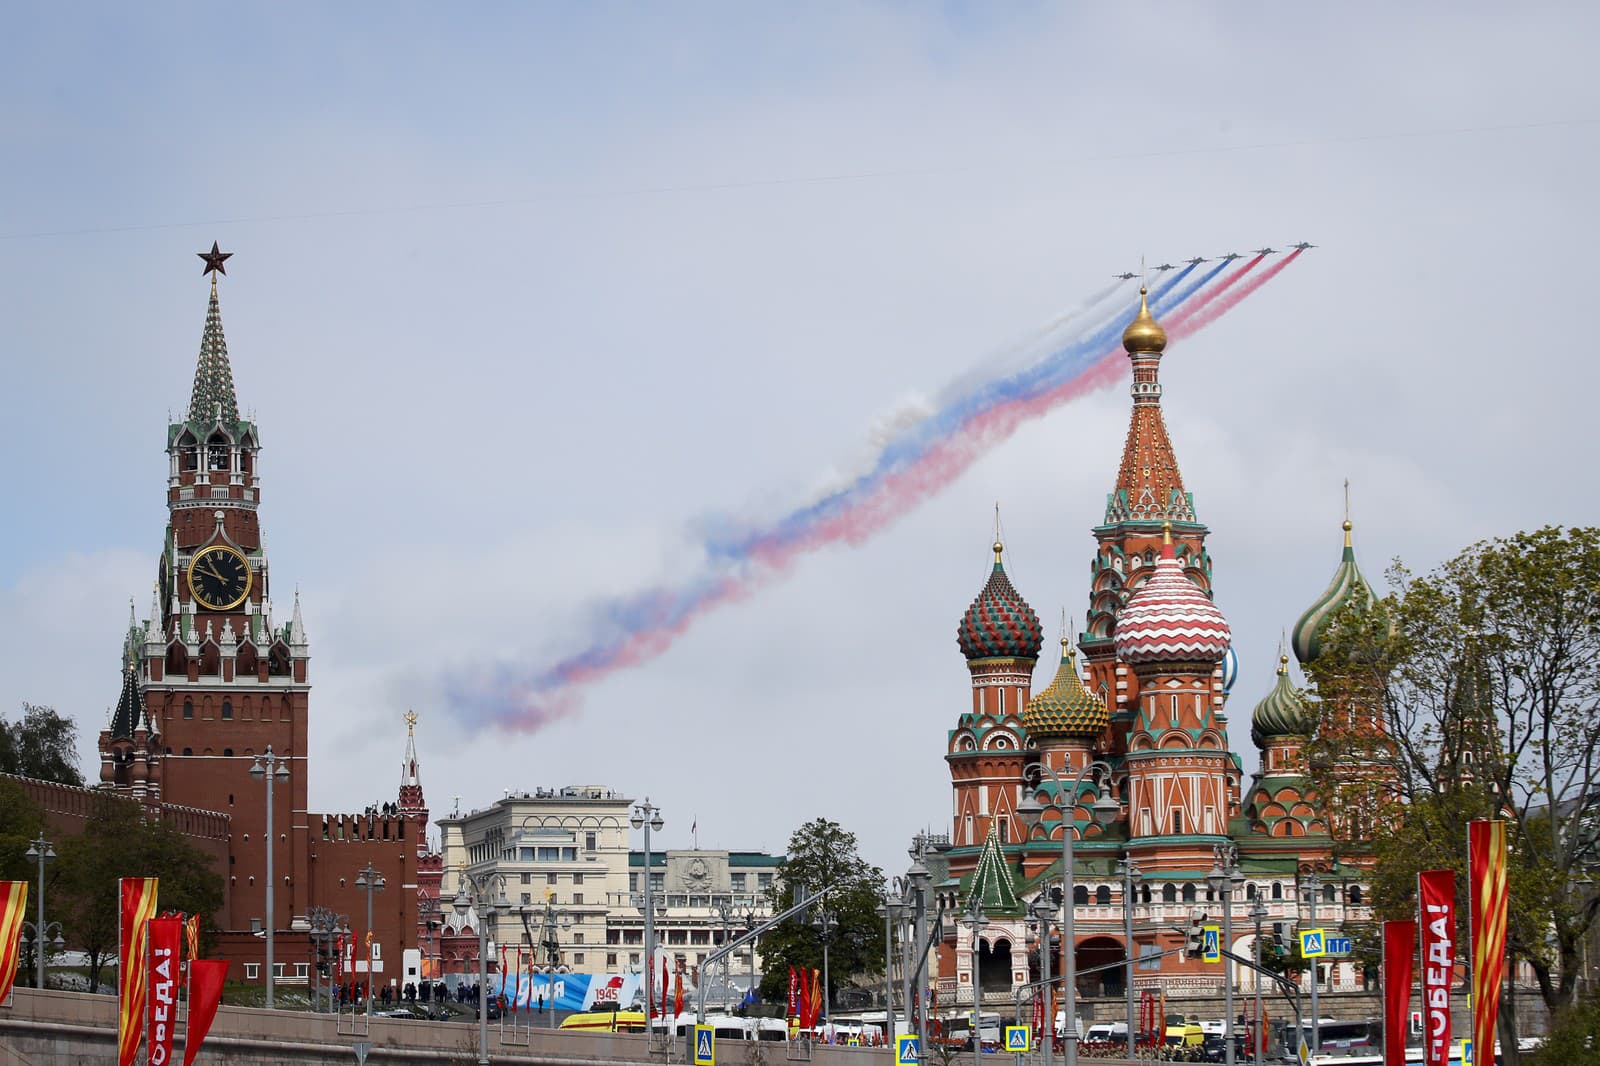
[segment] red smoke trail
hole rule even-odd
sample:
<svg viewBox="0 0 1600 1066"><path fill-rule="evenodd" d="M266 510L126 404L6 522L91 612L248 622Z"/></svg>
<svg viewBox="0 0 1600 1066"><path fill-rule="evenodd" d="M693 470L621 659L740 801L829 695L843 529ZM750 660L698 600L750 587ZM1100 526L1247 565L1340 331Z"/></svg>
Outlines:
<svg viewBox="0 0 1600 1066"><path fill-rule="evenodd" d="M1179 309L1162 324L1171 338L1175 331L1181 331L1189 321L1227 292L1247 274L1263 261L1264 255L1258 254L1223 280L1220 284L1202 294L1200 299L1192 301Z"/></svg>
<svg viewBox="0 0 1600 1066"><path fill-rule="evenodd" d="M1304 249L1296 249L1274 265L1222 300L1207 301L1211 306L1199 306L1176 327L1191 333L1204 328L1268 282L1302 254ZM1237 276L1229 281L1237 280Z"/></svg>

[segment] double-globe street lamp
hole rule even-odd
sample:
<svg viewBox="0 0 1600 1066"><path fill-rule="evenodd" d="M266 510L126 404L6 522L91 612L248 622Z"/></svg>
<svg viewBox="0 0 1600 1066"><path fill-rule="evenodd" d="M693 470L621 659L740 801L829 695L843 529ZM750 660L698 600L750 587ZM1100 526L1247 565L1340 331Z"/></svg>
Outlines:
<svg viewBox="0 0 1600 1066"><path fill-rule="evenodd" d="M1311 966L1311 1051L1313 1055L1320 1051L1320 1018L1318 1000L1320 977L1320 961L1314 957L1310 960ZM1324 886L1314 869L1302 885L1309 906L1310 928L1317 928L1317 909L1318 897Z"/></svg>
<svg viewBox="0 0 1600 1066"><path fill-rule="evenodd" d="M274 783L289 779L288 760L275 754L269 743L262 755L256 757L249 770L249 775L259 781L264 779L266 788L265 829L266 856L265 871L265 1007L273 1010L275 977L274 947L276 886L274 868L275 837L274 830Z"/></svg>
<svg viewBox="0 0 1600 1066"><path fill-rule="evenodd" d="M1207 884L1215 897L1220 897L1223 907L1223 953L1225 1009L1224 1030L1225 1043L1224 1062L1229 1066L1234 1066L1236 1054L1234 1030L1235 1020L1233 995L1234 975L1231 953L1233 944L1231 903L1233 892L1243 883L1244 878L1237 865L1237 848L1230 844L1220 844L1213 847L1214 865L1207 877Z"/></svg>
<svg viewBox="0 0 1600 1066"><path fill-rule="evenodd" d="M487 966L488 949L487 934L487 914L491 909L497 918L507 916L511 910L511 905L505 894L505 880L503 876L486 871L475 877L464 868L458 870L460 884L452 905L458 917L463 918L476 906L478 945L478 976L479 1066L488 1066L489 1060L487 1051L488 995ZM490 891L498 883L499 895L491 900Z"/></svg>
<svg viewBox="0 0 1600 1066"><path fill-rule="evenodd" d="M373 893L384 889L387 883L380 873L369 861L366 867L359 871L355 884L356 888L366 893L366 964L367 980L366 1015L371 1018L374 980L374 967L372 926L373 920Z"/></svg>
<svg viewBox="0 0 1600 1066"><path fill-rule="evenodd" d="M819 906L811 924L818 932L823 951L823 991L824 995L823 1008L824 1027L831 1027L831 999L829 965L829 946L834 938L839 924L836 913L823 906Z"/></svg>
<svg viewBox="0 0 1600 1066"><path fill-rule="evenodd" d="M330 958L333 946L350 933L342 915L337 914L330 909L318 906L314 906L308 909L307 920L308 935L312 942L314 954L312 971L313 977L313 1012L322 1013L323 983L322 978L329 976L327 997L331 1000L334 995L332 987Z"/></svg>
<svg viewBox="0 0 1600 1066"><path fill-rule="evenodd" d="M981 896L974 890L970 895L967 913L959 919L961 924L969 928L971 935L971 982L973 994L971 1022L970 1026L973 1054L981 1053L980 1009L981 1005L980 956L982 933L991 922L983 911Z"/></svg>
<svg viewBox="0 0 1600 1066"><path fill-rule="evenodd" d="M645 1012L647 1021L651 1014L654 994L653 983L654 956L653 951L654 929L654 913L652 859L650 836L652 831L660 832L664 825L661 809L650 802L646 796L642 803L636 804L630 812L630 825L636 830L643 830L643 882L644 937L643 952L644 970Z"/></svg>
<svg viewBox="0 0 1600 1066"><path fill-rule="evenodd" d="M1062 830L1062 869L1063 891L1061 924L1063 947L1062 977L1064 1008L1063 1059L1067 1066L1076 1066L1078 1034L1076 1019L1073 844L1079 793L1085 780L1093 776L1099 794L1089 809L1093 823L1102 827L1110 825L1121 812L1121 805L1110 796L1111 767L1103 761L1090 761L1083 766L1067 789L1059 772L1047 763L1038 764L1042 771L1049 773L1055 784L1055 799L1052 805L1060 811ZM1034 791L1017 808L1017 813L1030 828L1041 820L1044 808Z"/></svg>
<svg viewBox="0 0 1600 1066"><path fill-rule="evenodd" d="M52 927L56 934L51 945L58 949L64 945L60 933L60 922L46 924L44 902L45 866L56 858L52 843L46 839L41 831L40 835L30 843L24 854L29 861L36 862L38 868L37 915L35 923L23 923L25 927L31 927L33 940L36 947L35 985L39 989L45 988L46 948Z"/></svg>
<svg viewBox="0 0 1600 1066"><path fill-rule="evenodd" d="M1254 996L1254 1008L1251 1036L1253 1048L1253 1061L1256 1066L1262 1066L1265 1046L1263 1029L1262 1006L1261 942L1263 921L1269 915L1259 887L1247 915L1254 921L1254 958L1255 970L1253 974Z"/></svg>
<svg viewBox="0 0 1600 1066"><path fill-rule="evenodd" d="M1049 1008L1051 1000L1051 960L1053 952L1051 932L1055 909L1046 887L1028 908L1038 932L1038 943L1040 958L1040 982L1034 997L1043 994L1045 1004L1042 1014L1044 1020L1041 1036L1041 1046L1045 1063L1053 1059L1054 1031L1054 1019Z"/></svg>
<svg viewBox="0 0 1600 1066"><path fill-rule="evenodd" d="M886 1030L889 1047L896 1047L896 1022L894 1010L893 971L893 956L894 932L909 909L905 902L907 883L904 878L894 877L891 890L886 889L883 901L877 906L876 913L885 920L885 1000Z"/></svg>
<svg viewBox="0 0 1600 1066"><path fill-rule="evenodd" d="M555 991L554 975L561 960L560 933L569 930L573 924L571 915L563 910L555 910L553 892L547 894L542 914L540 939L536 942L533 937L530 920L533 916L541 914L540 910L524 906L517 910L531 951L537 959L537 947L544 947L546 966L545 1001L547 1009L548 1026L554 1029ZM531 986L529 992L531 998L532 992Z"/></svg>
<svg viewBox="0 0 1600 1066"><path fill-rule="evenodd" d="M1134 893L1142 878L1142 872L1138 864L1128 854L1117 862L1115 873L1122 878L1122 896L1124 913L1125 957L1125 986L1127 1041L1126 1049L1129 1059L1134 1056L1136 1049L1135 1031L1137 1023L1134 988L1135 965L1134 943Z"/></svg>

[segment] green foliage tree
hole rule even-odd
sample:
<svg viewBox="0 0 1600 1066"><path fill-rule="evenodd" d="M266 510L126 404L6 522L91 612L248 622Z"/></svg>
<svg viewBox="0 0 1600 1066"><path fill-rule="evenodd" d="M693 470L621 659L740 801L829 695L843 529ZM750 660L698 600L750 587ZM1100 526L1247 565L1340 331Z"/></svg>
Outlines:
<svg viewBox="0 0 1600 1066"><path fill-rule="evenodd" d="M1582 940L1596 919L1599 897L1576 890L1586 874L1600 866L1600 529L1548 527L1474 545L1425 576L1416 578L1398 562L1388 572L1393 591L1379 611L1346 611L1332 618L1318 659L1307 669L1322 705L1322 733L1307 752L1318 791L1338 810L1381 809L1357 846L1375 856L1373 900L1380 917L1408 917L1414 910L1418 870L1453 868L1464 891L1467 826L1473 818L1505 817L1510 827L1508 954L1528 963L1552 1013L1571 1006L1582 965ZM1502 1032L1514 1035L1513 999L1502 999ZM1343 772L1354 760L1382 772L1358 780ZM1339 728L1369 716L1381 730ZM1383 794L1372 796L1372 780L1383 781ZM1459 943L1466 944L1464 903Z"/></svg>
<svg viewBox="0 0 1600 1066"><path fill-rule="evenodd" d="M23 715L16 723L0 720L0 772L82 787L84 782L79 766L74 722L49 707L23 703Z"/></svg>
<svg viewBox="0 0 1600 1066"><path fill-rule="evenodd" d="M39 807L30 800L25 790L16 781L0 778L0 880L26 880L32 883L36 880L37 866L24 857L30 841L36 838L44 827L44 816Z"/></svg>
<svg viewBox="0 0 1600 1066"><path fill-rule="evenodd" d="M117 952L120 902L118 880L123 877L160 877L159 909L211 915L222 905L224 881L208 857L167 824L148 818L140 804L110 795L97 797L83 833L64 839L57 848L59 858L54 871L54 913L59 916L69 945L88 954L90 991L97 991L105 962Z"/></svg>
<svg viewBox="0 0 1600 1066"><path fill-rule="evenodd" d="M787 856L768 894L775 913L794 905L796 885L804 884L813 892L829 890L820 904L838 923L828 947L830 993L855 975L868 972L881 973L884 959L883 921L875 911L881 901L885 885L883 873L858 855L856 836L831 820L819 817L797 829L790 838ZM768 933L761 942L761 952L767 966L759 994L769 1003L785 1003L788 995L789 966L822 969L823 953L819 931L812 925L791 919ZM814 922L818 907L811 907L806 917Z"/></svg>

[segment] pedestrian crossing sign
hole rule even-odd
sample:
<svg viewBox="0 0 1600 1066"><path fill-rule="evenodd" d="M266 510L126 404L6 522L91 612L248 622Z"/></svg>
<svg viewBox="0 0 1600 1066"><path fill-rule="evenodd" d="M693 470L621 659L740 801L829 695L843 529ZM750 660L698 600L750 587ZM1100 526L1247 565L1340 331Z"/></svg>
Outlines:
<svg viewBox="0 0 1600 1066"><path fill-rule="evenodd" d="M1013 1025L1005 1027L1005 1052L1026 1053L1031 1050L1031 1027L1024 1025Z"/></svg>
<svg viewBox="0 0 1600 1066"><path fill-rule="evenodd" d="M1460 1039L1461 1060L1462 1066L1473 1066L1473 1040L1469 1038Z"/></svg>
<svg viewBox="0 0 1600 1066"><path fill-rule="evenodd" d="M694 1066L714 1066L715 1062L714 1045L714 1030L711 1026L696 1024L694 1028L694 1051L693 1062Z"/></svg>
<svg viewBox="0 0 1600 1066"><path fill-rule="evenodd" d="M1326 955L1324 929L1310 929L1301 931L1300 936L1302 957L1307 958L1321 957Z"/></svg>
<svg viewBox="0 0 1600 1066"><path fill-rule="evenodd" d="M1220 944L1221 928L1216 925L1204 925L1202 929L1202 960L1207 963L1221 962Z"/></svg>
<svg viewBox="0 0 1600 1066"><path fill-rule="evenodd" d="M897 1036L896 1047L895 1066L920 1066L920 1041L916 1034Z"/></svg>

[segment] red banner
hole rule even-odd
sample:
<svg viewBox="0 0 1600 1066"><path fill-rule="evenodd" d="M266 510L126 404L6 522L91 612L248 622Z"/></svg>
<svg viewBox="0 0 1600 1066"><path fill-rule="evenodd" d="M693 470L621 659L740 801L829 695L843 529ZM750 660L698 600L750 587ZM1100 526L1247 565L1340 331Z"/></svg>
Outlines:
<svg viewBox="0 0 1600 1066"><path fill-rule="evenodd" d="M188 1023L186 1028L184 1066L191 1066L198 1055L211 1026L220 1003L229 963L225 960L196 960L190 962Z"/></svg>
<svg viewBox="0 0 1600 1066"><path fill-rule="evenodd" d="M799 993L798 976L795 967L789 966L789 981L787 1003L787 1017L793 1019L797 1018L799 1013Z"/></svg>
<svg viewBox="0 0 1600 1066"><path fill-rule="evenodd" d="M10 993L19 967L21 950L20 945L22 924L26 909L28 886L27 881L0 881L0 1003L4 1001Z"/></svg>
<svg viewBox="0 0 1600 1066"><path fill-rule="evenodd" d="M147 1066L166 1066L172 1059L176 1023L182 930L182 921L177 918L158 918L148 922L149 985L149 1046Z"/></svg>
<svg viewBox="0 0 1600 1066"><path fill-rule="evenodd" d="M1382 985L1384 1001L1384 1019L1383 1042L1384 1066L1405 1066L1410 999L1414 981L1416 954L1417 922L1408 921L1384 921L1382 925L1382 944L1383 954Z"/></svg>
<svg viewBox="0 0 1600 1066"><path fill-rule="evenodd" d="M1448 1066L1451 1038L1450 991L1454 975L1455 941L1455 873L1449 869L1419 872L1419 895L1425 1066Z"/></svg>
<svg viewBox="0 0 1600 1066"><path fill-rule="evenodd" d="M1474 820L1469 825L1469 903L1473 996L1473 1049L1487 1049L1480 1055L1484 1062L1492 1061L1490 1053L1494 1047L1497 1014L1505 968L1509 894L1507 882L1508 855L1505 820Z"/></svg>
<svg viewBox="0 0 1600 1066"><path fill-rule="evenodd" d="M143 1036L147 993L148 923L156 915L158 884L157 878L120 878L119 946L119 1021L118 1066L132 1066Z"/></svg>

